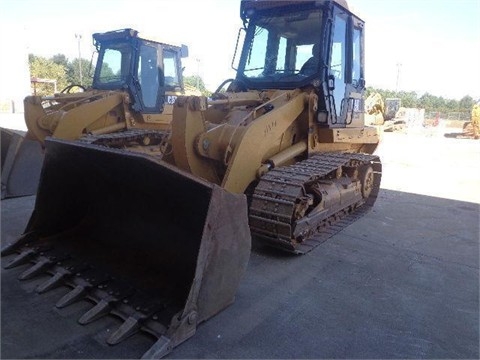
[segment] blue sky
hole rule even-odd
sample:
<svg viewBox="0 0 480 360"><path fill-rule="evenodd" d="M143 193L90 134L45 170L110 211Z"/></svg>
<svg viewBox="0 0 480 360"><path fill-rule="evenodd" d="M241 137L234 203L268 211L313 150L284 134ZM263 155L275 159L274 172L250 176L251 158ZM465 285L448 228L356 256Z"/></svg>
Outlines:
<svg viewBox="0 0 480 360"><path fill-rule="evenodd" d="M144 37L153 36L166 42L188 44L191 56L184 62L186 75L199 71L211 91L226 78L235 76L230 66L241 21L239 17L240 0L32 0L0 0L0 42L4 42L6 36L15 37L14 50L46 56L63 53L70 58L78 56L76 33L82 35L81 47L82 57L90 58L92 52L91 33L129 27L139 30ZM414 91L420 94L427 92L436 95L459 99L467 94L480 99L480 4L480 0L349 0L350 4L366 22L366 79L368 85L393 89L397 86L397 64L401 64L398 84L399 90Z"/></svg>
<svg viewBox="0 0 480 360"><path fill-rule="evenodd" d="M401 64L400 68L399 85L400 90L413 90L419 93L428 92L436 95L457 98L468 94L476 98L480 98L480 0L457 0L453 1L439 0L350 0L349 3L358 9L366 23L366 51L367 83L380 87L395 89L398 69L397 64Z"/></svg>

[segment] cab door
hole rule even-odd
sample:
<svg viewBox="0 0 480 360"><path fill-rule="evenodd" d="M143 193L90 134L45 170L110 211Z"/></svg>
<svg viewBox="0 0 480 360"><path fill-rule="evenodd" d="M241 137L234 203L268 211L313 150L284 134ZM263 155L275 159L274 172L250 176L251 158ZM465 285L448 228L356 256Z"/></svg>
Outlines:
<svg viewBox="0 0 480 360"><path fill-rule="evenodd" d="M333 116L331 118L331 125L334 126L344 127L346 123L345 112L343 108L346 88L346 57L347 55L346 44L347 24L348 14L335 6L332 30L332 41L330 53L329 75L330 83L329 87L330 95L333 99L333 107L331 110Z"/></svg>
<svg viewBox="0 0 480 360"><path fill-rule="evenodd" d="M362 127L364 124L364 92L365 88L364 71L364 53L363 22L351 15L347 24L347 32L349 35L346 39L350 38L349 45L349 50L347 57L347 72L346 91L344 101L344 106L346 126L353 127Z"/></svg>
<svg viewBox="0 0 480 360"><path fill-rule="evenodd" d="M334 7L332 29L329 69L329 95L333 100L331 122L331 126L335 127L358 126L359 122L363 120L363 93L365 85L363 71L364 56L363 53L363 22L352 15L342 8Z"/></svg>
<svg viewBox="0 0 480 360"><path fill-rule="evenodd" d="M138 50L137 69L136 79L137 79L138 96L142 104L141 112L157 114L163 112L164 85L164 70L162 49L161 45L143 40L140 40L137 46Z"/></svg>

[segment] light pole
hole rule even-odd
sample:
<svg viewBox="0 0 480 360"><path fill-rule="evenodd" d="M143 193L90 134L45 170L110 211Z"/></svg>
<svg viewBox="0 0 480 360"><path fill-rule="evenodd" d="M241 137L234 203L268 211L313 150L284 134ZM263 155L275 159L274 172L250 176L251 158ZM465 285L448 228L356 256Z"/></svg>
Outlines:
<svg viewBox="0 0 480 360"><path fill-rule="evenodd" d="M200 65L200 59L196 58L197 64L197 70L196 87L199 92L199 81L200 77L199 73Z"/></svg>
<svg viewBox="0 0 480 360"><path fill-rule="evenodd" d="M396 92L398 92L399 87L400 71L402 65L401 63L397 63L396 65L397 67L397 71L396 88Z"/></svg>
<svg viewBox="0 0 480 360"><path fill-rule="evenodd" d="M81 56L80 43L82 36L81 34L75 34L75 38L77 39L78 45L78 57L79 69L80 85L83 85L82 71Z"/></svg>

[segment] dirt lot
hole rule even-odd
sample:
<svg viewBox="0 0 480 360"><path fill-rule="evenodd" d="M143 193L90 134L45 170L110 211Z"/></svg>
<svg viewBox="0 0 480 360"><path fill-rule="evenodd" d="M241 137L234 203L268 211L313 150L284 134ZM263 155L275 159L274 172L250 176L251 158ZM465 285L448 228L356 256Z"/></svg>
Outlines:
<svg viewBox="0 0 480 360"><path fill-rule="evenodd" d="M381 156L384 167L382 179L382 188L410 193L426 195L442 198L472 202L480 204L480 141L471 139L460 139L446 138L443 133L455 131L448 128L440 127L427 129L413 129L402 132L383 134L383 140L376 152Z"/></svg>
<svg viewBox="0 0 480 360"><path fill-rule="evenodd" d="M288 256L263 248L255 248L252 252L248 269L237 293L236 302L226 310L198 327L196 335L173 351L168 358L479 358L479 235L480 203L480 141L445 138L441 129L412 129L405 133L386 133L378 151L384 164L381 190L374 209L365 216L305 256ZM16 278L25 268L2 270L1 335L1 358L133 358L141 356L155 340L139 334L114 347L106 346L105 340L120 324L118 319L107 317L82 327L75 321L93 306L85 300L64 309L57 309L52 305L68 290L60 288L41 296L33 292L38 281L19 282ZM2 244L12 241L23 229L34 203L34 197L2 200Z"/></svg>

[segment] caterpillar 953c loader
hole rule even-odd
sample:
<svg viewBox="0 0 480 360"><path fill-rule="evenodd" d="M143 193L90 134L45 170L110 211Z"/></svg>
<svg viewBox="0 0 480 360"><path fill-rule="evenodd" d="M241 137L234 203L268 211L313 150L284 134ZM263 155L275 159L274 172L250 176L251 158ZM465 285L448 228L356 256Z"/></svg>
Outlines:
<svg viewBox="0 0 480 360"><path fill-rule="evenodd" d="M111 345L140 330L153 334L159 339L145 354L145 358L162 356L194 333L197 325L231 303L248 261L251 235L258 242L294 253L305 253L350 223L372 206L379 190L381 171L380 159L372 154L378 143L377 129L364 126L363 92L364 88L363 21L349 11L345 1L243 1L240 6L246 34L235 77L224 92L219 90L210 100L204 97L179 97L174 105L170 146L162 160L144 154L55 139L46 140L46 157L34 211L24 234L2 253L16 256L7 267L27 262L35 264L20 275L22 280L47 271L54 276L37 290L42 292L62 283L74 289L56 304L61 307L86 297L98 304L78 320L83 324L106 314L113 314L125 320L108 341Z"/></svg>
<svg viewBox="0 0 480 360"><path fill-rule="evenodd" d="M32 141L39 141L43 147L46 136L62 139L73 140L116 147L128 147L132 150L146 151L146 146L157 144L167 137L172 117L173 104L177 96L184 94L181 59L189 54L186 45L176 46L145 39L138 36L138 32L131 29L120 30L93 34L93 42L98 54L91 88L86 89L81 85L70 85L61 92L52 96L28 96L24 99L25 119L28 131L20 146L10 148L8 140L11 132L2 130L8 143L2 144L2 157L11 157L11 171L2 173L2 198L15 196L32 195L36 192L40 165L32 167L32 163L41 161L43 157L37 144L32 144ZM84 91L73 92L77 87ZM38 154L32 154L33 148Z"/></svg>

